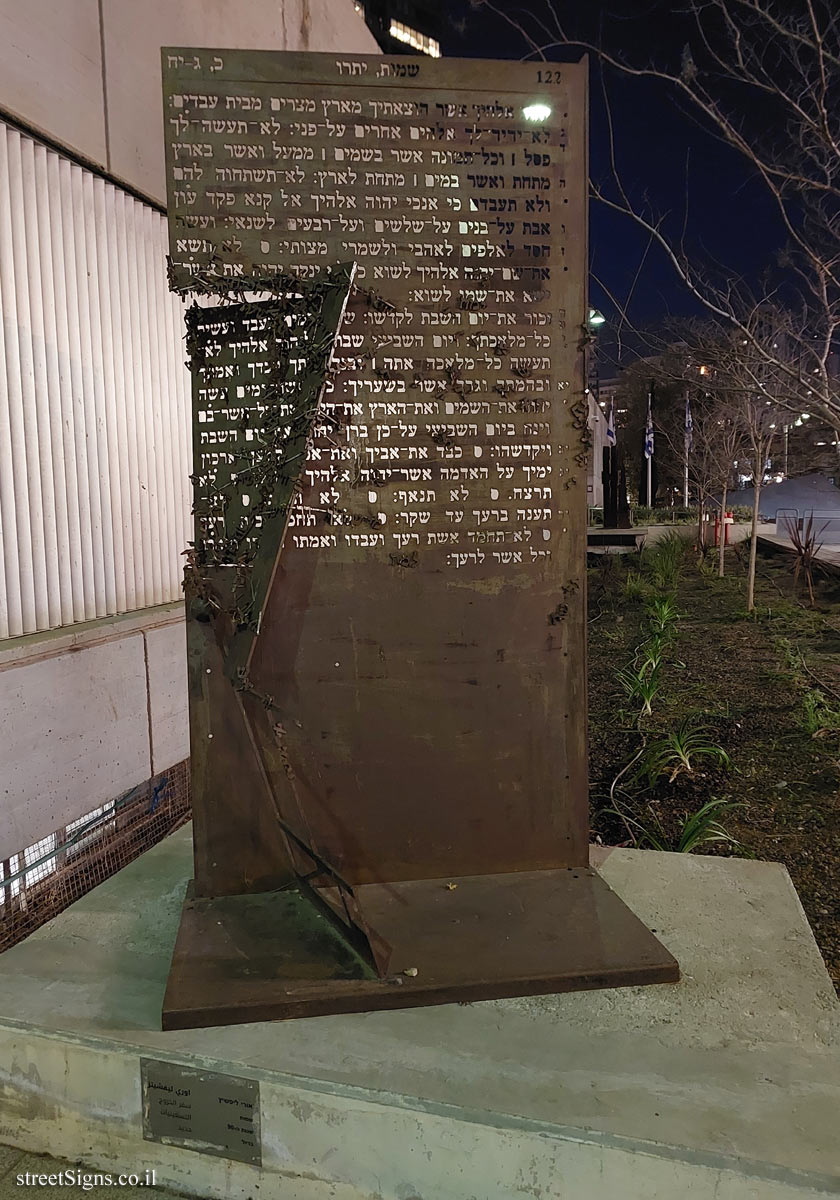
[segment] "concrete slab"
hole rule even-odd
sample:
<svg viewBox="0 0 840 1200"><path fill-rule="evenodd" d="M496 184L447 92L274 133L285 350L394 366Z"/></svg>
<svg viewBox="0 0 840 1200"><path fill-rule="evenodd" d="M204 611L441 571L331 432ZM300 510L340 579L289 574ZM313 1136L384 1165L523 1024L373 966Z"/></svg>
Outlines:
<svg viewBox="0 0 840 1200"><path fill-rule="evenodd" d="M293 1200L385 1198L396 1200L509 1200L513 1196L551 1198L752 1197L756 1200L840 1194L840 1009L789 878L779 864L626 851L608 852L602 866L605 879L679 959L685 976L680 984L192 1031L159 1032L160 1006L183 893L191 864L189 831L183 829L0 958L0 1141L116 1169L156 1168L160 1184L203 1196L254 1196L259 1185ZM263 1168L141 1140L140 1055L260 1080L263 1139Z"/></svg>
<svg viewBox="0 0 840 1200"><path fill-rule="evenodd" d="M21 1161L25 1156L25 1152L17 1148L0 1145L0 1183L12 1172L17 1163ZM0 1196L2 1196L2 1190L0 1190Z"/></svg>
<svg viewBox="0 0 840 1200"><path fill-rule="evenodd" d="M39 1197L83 1195L89 1200L113 1200L116 1185L104 1181L103 1174L86 1167L80 1167L75 1163L45 1155L28 1154L0 1146L0 1200L19 1200L22 1187L37 1188ZM177 1200L177 1194L165 1189L146 1185L144 1172L137 1171L142 1182L135 1186L129 1184L117 1187L120 1200ZM136 1173L126 1170L126 1175ZM49 1184L50 1176L55 1182Z"/></svg>

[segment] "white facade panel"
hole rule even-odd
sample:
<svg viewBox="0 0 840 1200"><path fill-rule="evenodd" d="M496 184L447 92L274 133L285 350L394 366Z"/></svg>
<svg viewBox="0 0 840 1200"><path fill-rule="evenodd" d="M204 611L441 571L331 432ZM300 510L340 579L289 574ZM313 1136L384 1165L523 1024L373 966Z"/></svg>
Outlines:
<svg viewBox="0 0 840 1200"><path fill-rule="evenodd" d="M152 776L190 756L187 682L186 629L184 621L155 628L145 633L149 694L149 720L151 732Z"/></svg>
<svg viewBox="0 0 840 1200"><path fill-rule="evenodd" d="M343 54L380 52L378 46L351 0L251 0L247 5L234 0L143 0L103 0L103 31L111 172L153 198L165 203L163 120L160 62L161 46L219 47L233 49L338 51Z"/></svg>
<svg viewBox="0 0 840 1200"><path fill-rule="evenodd" d="M0 728L3 732L3 752L0 759L0 861L151 777L144 636L137 633L120 639L87 647L71 654L52 656L0 671Z"/></svg>
<svg viewBox="0 0 840 1200"><path fill-rule="evenodd" d="M0 0L0 107L99 165L107 167L106 125L98 0Z"/></svg>
<svg viewBox="0 0 840 1200"><path fill-rule="evenodd" d="M113 185L0 121L0 309L3 331L0 347L0 541L4 569L0 581L0 639L160 604L179 598L189 520L190 423L189 384L182 343L183 305L167 288L165 217Z"/></svg>

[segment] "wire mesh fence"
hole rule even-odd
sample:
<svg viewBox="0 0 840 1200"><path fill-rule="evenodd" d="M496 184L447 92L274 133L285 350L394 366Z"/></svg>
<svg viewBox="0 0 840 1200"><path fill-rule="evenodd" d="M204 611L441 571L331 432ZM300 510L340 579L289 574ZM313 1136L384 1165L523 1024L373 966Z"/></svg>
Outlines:
<svg viewBox="0 0 840 1200"><path fill-rule="evenodd" d="M0 863L0 952L17 943L187 821L191 816L189 760L185 760L114 800L90 812Z"/></svg>

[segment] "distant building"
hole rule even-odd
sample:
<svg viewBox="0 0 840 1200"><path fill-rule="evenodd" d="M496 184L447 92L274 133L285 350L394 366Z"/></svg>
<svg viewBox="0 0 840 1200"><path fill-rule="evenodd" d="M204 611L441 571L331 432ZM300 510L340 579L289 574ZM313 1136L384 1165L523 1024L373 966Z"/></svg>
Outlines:
<svg viewBox="0 0 840 1200"><path fill-rule="evenodd" d="M384 52L394 54L424 54L434 57L441 57L441 41L445 18L438 3L420 0L357 0L355 7L363 15L369 29Z"/></svg>

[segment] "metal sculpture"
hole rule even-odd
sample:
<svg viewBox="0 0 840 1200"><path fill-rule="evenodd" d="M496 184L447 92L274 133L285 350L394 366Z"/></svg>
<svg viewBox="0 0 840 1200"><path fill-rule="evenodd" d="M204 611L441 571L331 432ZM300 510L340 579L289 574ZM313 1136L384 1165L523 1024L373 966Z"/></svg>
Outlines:
<svg viewBox="0 0 840 1200"><path fill-rule="evenodd" d="M585 78L583 65L485 64L249 52L164 50L172 286L222 303L189 311L188 344L194 383L196 533L186 577L196 878L186 903L164 1007L165 1026L206 1024L673 979L677 964L588 865L585 694L585 469L589 439L582 369L585 302Z"/></svg>

